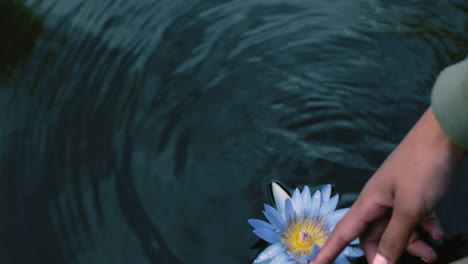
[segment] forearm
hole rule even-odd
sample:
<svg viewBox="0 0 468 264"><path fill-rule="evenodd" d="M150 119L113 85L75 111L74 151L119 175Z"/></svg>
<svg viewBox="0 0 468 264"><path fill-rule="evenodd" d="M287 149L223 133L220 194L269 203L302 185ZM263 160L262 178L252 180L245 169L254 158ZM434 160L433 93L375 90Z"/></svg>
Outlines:
<svg viewBox="0 0 468 264"><path fill-rule="evenodd" d="M431 191L431 200L435 201L439 200L445 191L452 175L458 167L464 156L465 150L457 145L449 138L436 119L433 112L432 107L429 107L393 152L385 161L376 173L385 175L385 177L396 178L414 171L409 174L416 182L437 183L438 187ZM405 186L408 192L417 191L420 185ZM390 198L388 203L393 204L393 198Z"/></svg>
<svg viewBox="0 0 468 264"><path fill-rule="evenodd" d="M432 107L429 107L402 142L399 147L407 148L407 153L413 153L417 155L426 155L434 156L432 167L434 169L441 170L440 172L444 174L451 173L451 170L458 167L458 165L463 158L465 153L465 150L453 141L446 133L436 118ZM423 160L424 162L428 162L427 156ZM417 156L413 160L418 161Z"/></svg>

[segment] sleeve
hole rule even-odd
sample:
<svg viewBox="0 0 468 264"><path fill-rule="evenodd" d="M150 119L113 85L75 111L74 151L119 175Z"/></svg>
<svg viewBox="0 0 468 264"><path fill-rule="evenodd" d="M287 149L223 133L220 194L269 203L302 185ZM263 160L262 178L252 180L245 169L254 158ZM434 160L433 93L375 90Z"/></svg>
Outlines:
<svg viewBox="0 0 468 264"><path fill-rule="evenodd" d="M466 59L458 63L445 68L440 74L437 79L432 90L431 103L435 116L442 128L453 142L468 151L468 57Z"/></svg>

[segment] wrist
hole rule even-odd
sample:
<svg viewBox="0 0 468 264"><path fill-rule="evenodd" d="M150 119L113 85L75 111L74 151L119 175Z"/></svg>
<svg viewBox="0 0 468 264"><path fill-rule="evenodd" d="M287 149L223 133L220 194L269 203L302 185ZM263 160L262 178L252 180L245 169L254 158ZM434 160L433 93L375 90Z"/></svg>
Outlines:
<svg viewBox="0 0 468 264"><path fill-rule="evenodd" d="M417 123L413 129L415 132L415 136L423 140L417 140L417 142L421 142L422 148L431 153L426 153L429 155L436 155L434 162L439 162L443 165L448 166L447 170L452 170L456 168L463 158L465 154L465 150L461 147L454 143L441 126L434 114L432 107L429 107Z"/></svg>
<svg viewBox="0 0 468 264"><path fill-rule="evenodd" d="M448 136L435 116L432 107L429 107L425 114L427 114L434 129L436 140L440 145L440 149L443 151L447 152L448 154L453 156L454 158L461 159L464 157L466 150L461 147L457 144Z"/></svg>

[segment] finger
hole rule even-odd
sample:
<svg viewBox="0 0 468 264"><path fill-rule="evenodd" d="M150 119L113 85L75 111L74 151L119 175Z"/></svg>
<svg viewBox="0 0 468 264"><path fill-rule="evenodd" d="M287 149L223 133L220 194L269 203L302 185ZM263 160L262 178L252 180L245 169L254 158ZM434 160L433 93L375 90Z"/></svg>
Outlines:
<svg viewBox="0 0 468 264"><path fill-rule="evenodd" d="M434 239L441 240L444 238L444 232L436 215L434 211L432 214L425 218L423 220L421 224L422 229L433 237Z"/></svg>
<svg viewBox="0 0 468 264"><path fill-rule="evenodd" d="M339 254L349 243L360 235L364 231L365 227L365 223L358 220L357 213L358 209L354 208L355 209L351 208L349 212L345 216L338 224L329 237L326 242L321 248L319 252L311 264L321 264L332 263Z"/></svg>
<svg viewBox="0 0 468 264"><path fill-rule="evenodd" d="M417 210L413 210L406 205L404 206L395 206L389 223L380 240L378 248L378 253L372 263L395 263L404 251L408 243L409 238L418 222L421 218Z"/></svg>
<svg viewBox="0 0 468 264"><path fill-rule="evenodd" d="M360 201L365 201L367 199L359 199L358 199L345 216L336 227L325 243L321 248L318 254L311 264L321 264L332 263L334 260L349 243L363 233L367 225L384 212L387 209L375 204L365 205ZM370 214L367 212L373 212Z"/></svg>
<svg viewBox="0 0 468 264"><path fill-rule="evenodd" d="M389 215L379 219L368 226L366 230L360 238L360 243L365 253L366 258L369 264L371 263L375 256L377 252L379 242L382 235L390 219Z"/></svg>
<svg viewBox="0 0 468 264"><path fill-rule="evenodd" d="M433 248L432 248L417 235L416 232L413 232L409 240L409 243L406 249L408 253L412 255L420 258L424 261L428 263L432 263L436 261L437 259L437 255Z"/></svg>
<svg viewBox="0 0 468 264"><path fill-rule="evenodd" d="M366 241L365 243L361 242L361 246L365 253L365 256L368 263L372 263L372 261L377 253L378 247L378 241Z"/></svg>

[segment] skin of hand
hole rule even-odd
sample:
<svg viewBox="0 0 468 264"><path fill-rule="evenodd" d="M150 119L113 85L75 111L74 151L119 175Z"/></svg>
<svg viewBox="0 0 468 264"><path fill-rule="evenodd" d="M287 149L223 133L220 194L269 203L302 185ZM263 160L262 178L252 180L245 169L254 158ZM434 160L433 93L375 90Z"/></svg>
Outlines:
<svg viewBox="0 0 468 264"><path fill-rule="evenodd" d="M368 262L374 264L395 263L405 250L409 253L419 257L429 263L436 261L437 257L435 251L419 238L416 232L416 228L420 228L438 240L443 239L443 232L434 213L435 208L445 192L454 172L465 155L465 150L455 145L447 136L438 123L430 106L423 115L393 152L388 157L366 184L360 195L347 214L337 226L319 252L311 264L322 264L331 263L345 247L355 238L360 237L361 245L365 252Z"/></svg>

